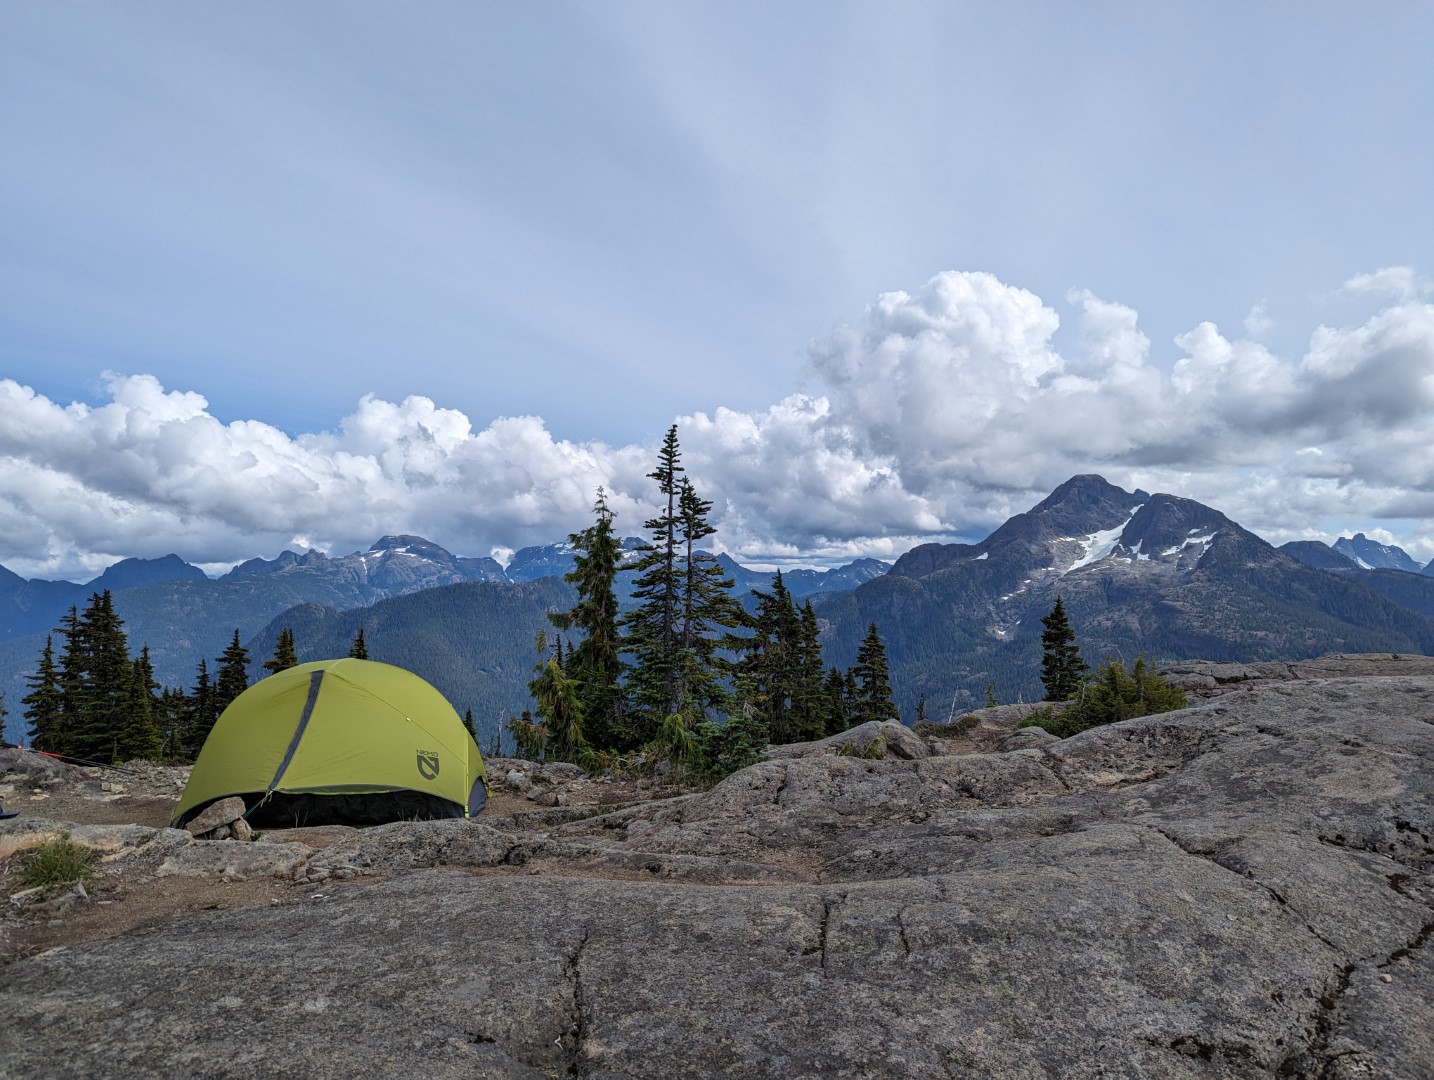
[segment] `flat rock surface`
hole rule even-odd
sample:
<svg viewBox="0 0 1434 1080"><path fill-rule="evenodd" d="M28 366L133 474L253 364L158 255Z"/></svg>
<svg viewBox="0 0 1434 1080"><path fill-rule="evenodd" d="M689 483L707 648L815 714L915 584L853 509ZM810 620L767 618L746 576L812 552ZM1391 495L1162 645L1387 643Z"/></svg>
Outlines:
<svg viewBox="0 0 1434 1080"><path fill-rule="evenodd" d="M1013 751L874 760L819 753L760 763L701 793L521 830L523 817L370 829L314 852L297 843L295 876L326 869L331 879L299 901L165 918L118 936L37 955L0 969L0 1071L10 1076L349 1076L1205 1077L1434 1077L1434 674L1395 662L1350 678L1259 672L1192 708ZM1361 658L1332 658L1323 670L1340 676Z"/></svg>

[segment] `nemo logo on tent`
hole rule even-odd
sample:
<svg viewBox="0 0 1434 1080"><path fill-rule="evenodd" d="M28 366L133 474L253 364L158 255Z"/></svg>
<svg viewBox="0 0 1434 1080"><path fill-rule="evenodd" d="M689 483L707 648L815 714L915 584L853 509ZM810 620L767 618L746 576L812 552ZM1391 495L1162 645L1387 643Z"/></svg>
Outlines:
<svg viewBox="0 0 1434 1080"><path fill-rule="evenodd" d="M440 763L438 754L433 752L417 751L417 767L421 776L428 780L435 780L439 773Z"/></svg>

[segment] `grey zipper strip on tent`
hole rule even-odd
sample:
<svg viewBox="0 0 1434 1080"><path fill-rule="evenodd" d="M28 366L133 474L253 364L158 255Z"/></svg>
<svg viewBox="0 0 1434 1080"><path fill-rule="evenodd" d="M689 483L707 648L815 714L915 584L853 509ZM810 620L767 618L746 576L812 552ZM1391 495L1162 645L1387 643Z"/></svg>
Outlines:
<svg viewBox="0 0 1434 1080"><path fill-rule="evenodd" d="M309 691L300 720L284 756L267 789L271 792L276 789L298 747L316 704L325 671L321 669L311 673Z"/></svg>

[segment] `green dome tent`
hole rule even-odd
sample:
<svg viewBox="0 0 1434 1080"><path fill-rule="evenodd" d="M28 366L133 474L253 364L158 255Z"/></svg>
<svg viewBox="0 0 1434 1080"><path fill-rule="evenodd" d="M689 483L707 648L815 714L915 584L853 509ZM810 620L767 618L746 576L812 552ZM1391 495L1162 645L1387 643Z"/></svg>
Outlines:
<svg viewBox="0 0 1434 1080"><path fill-rule="evenodd" d="M249 687L224 710L205 741L174 815L174 825L182 825L215 801L236 794L246 801L249 822L261 825L370 824L415 818L474 816L489 795L481 754L450 702L422 678L402 668L366 660L346 658L308 663L281 671Z"/></svg>

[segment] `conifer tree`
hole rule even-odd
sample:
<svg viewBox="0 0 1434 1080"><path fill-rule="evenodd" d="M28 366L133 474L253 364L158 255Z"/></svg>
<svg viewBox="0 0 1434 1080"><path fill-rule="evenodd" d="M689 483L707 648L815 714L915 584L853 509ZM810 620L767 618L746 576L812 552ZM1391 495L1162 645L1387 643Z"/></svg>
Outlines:
<svg viewBox="0 0 1434 1080"><path fill-rule="evenodd" d="M62 616L55 631L62 639L58 667L58 680L60 699L58 734L51 751L66 754L77 754L78 734L84 702L84 686L87 675L88 632L86 624L80 618L77 607L72 605L67 613Z"/></svg>
<svg viewBox="0 0 1434 1080"><path fill-rule="evenodd" d="M730 594L734 583L723 571L714 556L697 548L697 543L717 531L707 520L713 504L699 497L685 476L679 490L680 533L683 552L680 585L681 613L678 628L679 670L678 705L695 719L700 719L710 710L720 710L729 703L723 680L729 666L719 656L719 647L732 644L730 630L747 622L745 615Z"/></svg>
<svg viewBox="0 0 1434 1080"><path fill-rule="evenodd" d="M110 760L120 762L141 758L153 760L160 756L161 737L153 715L151 690L152 676L146 648L143 667L137 662L131 666L121 696L123 720L113 733L113 742Z"/></svg>
<svg viewBox="0 0 1434 1080"><path fill-rule="evenodd" d="M887 658L884 646L873 621L857 653L857 664L850 670L856 682L856 691L852 703L851 725L855 726L869 721L900 720L899 713L892 699Z"/></svg>
<svg viewBox="0 0 1434 1080"><path fill-rule="evenodd" d="M1052 611L1042 618L1044 629L1042 635L1042 681L1046 699L1052 701L1065 701L1075 696L1089 667L1082 659L1064 608L1062 596L1058 595Z"/></svg>
<svg viewBox="0 0 1434 1080"><path fill-rule="evenodd" d="M182 743L183 752L192 759L197 756L218 717L215 694L205 659L201 658L197 668L196 681L188 699Z"/></svg>
<svg viewBox="0 0 1434 1080"><path fill-rule="evenodd" d="M154 706L154 720L160 736L160 757L165 760L176 761L186 760L191 756L187 744L190 703L183 689L165 687Z"/></svg>
<svg viewBox="0 0 1434 1080"><path fill-rule="evenodd" d="M771 742L780 744L792 741L788 725L791 642L789 628L796 619L790 596L779 571L774 577L771 593L751 590L756 599L755 612L748 621L753 633L739 642L738 684L754 714L766 725Z"/></svg>
<svg viewBox="0 0 1434 1080"><path fill-rule="evenodd" d="M745 678L742 684L758 717L766 724L772 743L784 743L822 737L825 732L829 712L816 616L808 602L799 613L779 571L774 577L772 593L752 590L757 600L755 613L749 621L754 634L735 643L742 656L737 668Z"/></svg>
<svg viewBox="0 0 1434 1080"><path fill-rule="evenodd" d="M471 707L467 708L463 718L464 725L470 736L474 741L476 746L478 739Z"/></svg>
<svg viewBox="0 0 1434 1080"><path fill-rule="evenodd" d="M655 733L660 722L680 707L681 666L677 641L677 623L679 615L679 477L682 471L676 427L670 426L659 452L658 466L647 476L657 481L664 504L659 515L643 523L652 538L642 546L632 593L637 606L620 621L627 633L622 645L624 650L635 658L629 684L637 725L637 741L644 742Z"/></svg>
<svg viewBox="0 0 1434 1080"><path fill-rule="evenodd" d="M365 639L364 629L360 627L348 653L349 658L361 659L365 660L369 659L368 651Z"/></svg>
<svg viewBox="0 0 1434 1080"><path fill-rule="evenodd" d="M848 676L834 665L829 670L824 683L824 693L825 721L824 734L828 736L847 730L850 725L850 711L851 695Z"/></svg>
<svg viewBox="0 0 1434 1080"><path fill-rule="evenodd" d="M133 660L133 666L141 686L145 694L152 702L161 688L154 676L154 670L147 643L141 646L140 655Z"/></svg>
<svg viewBox="0 0 1434 1080"><path fill-rule="evenodd" d="M536 646L540 658L534 669L536 677L527 684L536 704L534 710L541 719L544 759L550 761L576 762L581 752L587 745L583 732L583 721L576 683L563 669L561 638L551 656L545 656L547 646L545 633L539 631Z"/></svg>
<svg viewBox="0 0 1434 1080"><path fill-rule="evenodd" d="M793 726L801 733L803 739L819 739L826 734L827 719L826 698L824 683L824 665L819 625L809 598L802 606L796 662L796 675L792 693Z"/></svg>
<svg viewBox="0 0 1434 1080"><path fill-rule="evenodd" d="M29 723L27 737L31 748L57 753L64 753L62 702L59 673L54 661L53 636L48 636L36 671L25 679L29 692L22 700Z"/></svg>
<svg viewBox="0 0 1434 1080"><path fill-rule="evenodd" d="M665 505L660 515L644 523L652 539L643 547L633 594L638 606L620 622L629 630L622 649L635 658L629 684L635 734L644 743L673 715L688 714L683 729L693 729L708 709L720 708L727 700L722 678L727 668L717 651L732 640L727 632L745 619L728 591L732 586L712 555L697 550L696 544L714 531L706 520L711 508L683 477L675 424L669 430L660 449L658 466L648 477L657 480Z"/></svg>
<svg viewBox="0 0 1434 1080"><path fill-rule="evenodd" d="M72 755L104 762L114 762L118 737L131 720L137 700L131 693L132 667L122 622L114 610L111 592L105 590L93 596L80 618L83 628L80 638L83 651L84 674L79 688Z"/></svg>
<svg viewBox="0 0 1434 1080"><path fill-rule="evenodd" d="M48 639L37 673L27 680L31 693L25 698L34 729L33 737L51 751L102 762L112 762L135 756L153 756L159 752L151 705L155 683L147 646L135 660L131 660L122 621L115 611L110 591L92 594L83 612L72 606L56 630L63 640L58 666L54 658L53 637Z"/></svg>
<svg viewBox="0 0 1434 1080"><path fill-rule="evenodd" d="M627 748L636 744L626 726L625 696L622 684L626 667L621 658L621 643L618 630L618 606L614 587L622 549L613 529L614 514L606 503L604 490L599 486L593 512L596 520L590 527L567 538L575 553L573 570L565 575L565 580L576 587L577 601L569 611L548 616L557 629L582 633L579 643L570 652L565 671L575 681L585 734L592 745L604 748Z"/></svg>
<svg viewBox="0 0 1434 1080"><path fill-rule="evenodd" d="M230 644L216 660L219 665L216 674L213 693L213 707L216 718L249 686L247 668L249 661L248 651L241 643L239 631L236 627Z"/></svg>
<svg viewBox="0 0 1434 1080"><path fill-rule="evenodd" d="M264 662L263 666L271 675L298 665L292 629L286 627L281 630L272 658Z"/></svg>

